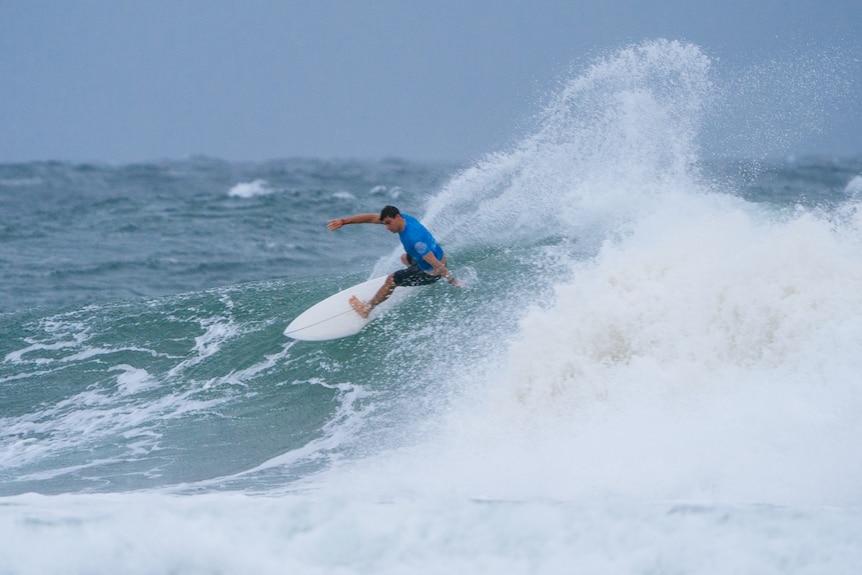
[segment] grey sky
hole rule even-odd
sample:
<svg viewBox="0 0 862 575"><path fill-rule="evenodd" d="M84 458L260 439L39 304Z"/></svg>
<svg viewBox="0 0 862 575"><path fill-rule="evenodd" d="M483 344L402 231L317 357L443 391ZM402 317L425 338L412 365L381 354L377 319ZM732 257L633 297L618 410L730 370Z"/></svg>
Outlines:
<svg viewBox="0 0 862 575"><path fill-rule="evenodd" d="M0 161L58 160L128 162L203 154L233 160L261 160L284 157L373 158L392 156L421 160L469 160L506 146L559 81L595 56L635 42L662 37L696 43L725 70L827 50L839 52L849 84L845 96L822 112L822 133L799 138L791 152L851 155L862 153L862 100L852 94L862 93L862 8L857 0L707 0L451 1L370 0L366 1L164 0L0 0Z"/></svg>

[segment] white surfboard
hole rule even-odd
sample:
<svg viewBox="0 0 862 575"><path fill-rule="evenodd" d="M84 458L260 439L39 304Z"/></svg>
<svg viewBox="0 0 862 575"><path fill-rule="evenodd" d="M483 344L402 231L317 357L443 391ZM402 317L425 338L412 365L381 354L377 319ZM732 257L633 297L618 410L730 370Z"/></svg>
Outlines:
<svg viewBox="0 0 862 575"><path fill-rule="evenodd" d="M387 276L371 279L341 291L312 306L293 320L284 331L284 335L298 340L311 341L325 341L354 335L360 331L371 321L380 316L404 299L415 288L407 287L396 287L391 296L384 302L376 307L367 319L362 317L349 305L350 298L355 295L362 301L369 301L383 284Z"/></svg>

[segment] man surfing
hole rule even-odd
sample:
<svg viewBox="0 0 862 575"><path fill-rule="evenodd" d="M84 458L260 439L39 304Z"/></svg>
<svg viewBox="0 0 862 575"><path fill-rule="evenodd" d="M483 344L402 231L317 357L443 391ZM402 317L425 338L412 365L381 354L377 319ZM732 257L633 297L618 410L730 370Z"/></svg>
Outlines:
<svg viewBox="0 0 862 575"><path fill-rule="evenodd" d="M364 302L353 296L350 300L350 305L360 316L367 318L375 307L387 299L397 286L418 286L431 284L444 277L453 286L459 286L446 267L446 257L443 250L429 231L416 218L402 213L394 206L389 205L383 208L380 214L360 214L345 218L330 220L327 229L334 231L348 224L383 224L390 232L398 234L406 253L402 255L401 260L407 267L388 276L380 289L369 301Z"/></svg>

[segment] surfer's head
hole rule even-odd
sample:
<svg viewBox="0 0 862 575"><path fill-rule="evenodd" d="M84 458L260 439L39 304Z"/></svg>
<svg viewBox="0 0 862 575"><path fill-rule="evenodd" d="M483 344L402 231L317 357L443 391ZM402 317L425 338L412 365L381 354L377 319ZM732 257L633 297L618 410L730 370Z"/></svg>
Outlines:
<svg viewBox="0 0 862 575"><path fill-rule="evenodd" d="M388 230L393 233L398 233L404 230L404 220L396 206L387 205L380 212L380 222L385 225Z"/></svg>
<svg viewBox="0 0 862 575"><path fill-rule="evenodd" d="M388 217L389 218L395 218L400 216L400 212L398 208L391 205L387 205L381 210L380 214L380 218L381 222Z"/></svg>

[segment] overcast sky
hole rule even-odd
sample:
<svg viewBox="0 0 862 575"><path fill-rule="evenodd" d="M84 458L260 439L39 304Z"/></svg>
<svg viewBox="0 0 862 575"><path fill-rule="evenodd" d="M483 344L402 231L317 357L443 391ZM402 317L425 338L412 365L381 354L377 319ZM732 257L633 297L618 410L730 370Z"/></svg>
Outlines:
<svg viewBox="0 0 862 575"><path fill-rule="evenodd" d="M127 163L204 154L230 160L263 160L288 157L365 158L397 157L420 160L469 160L505 147L563 77L588 64L591 58L647 39L664 38L693 42L725 69L821 51L838 51L850 82L841 103L823 112L822 131L793 143L796 153L862 154L862 6L859 0L574 0L570 1L412 0L234 0L0 0L0 163L46 159Z"/></svg>

